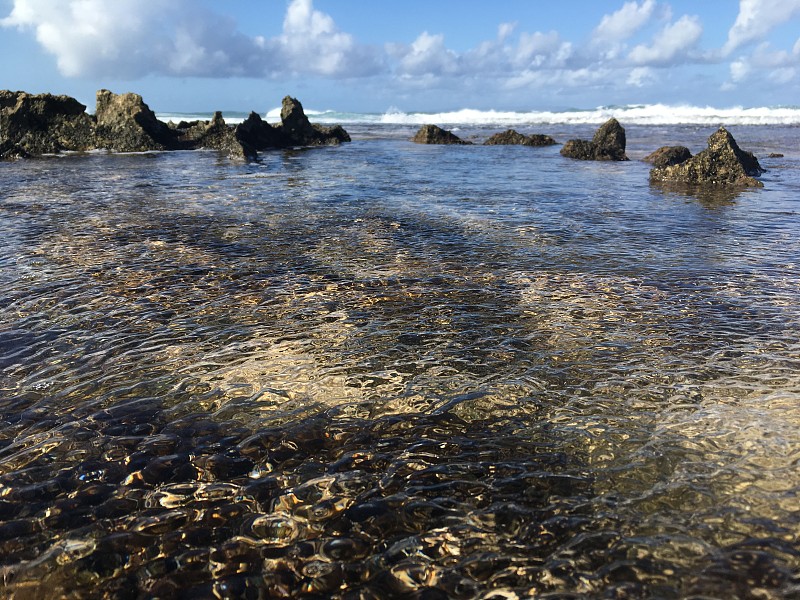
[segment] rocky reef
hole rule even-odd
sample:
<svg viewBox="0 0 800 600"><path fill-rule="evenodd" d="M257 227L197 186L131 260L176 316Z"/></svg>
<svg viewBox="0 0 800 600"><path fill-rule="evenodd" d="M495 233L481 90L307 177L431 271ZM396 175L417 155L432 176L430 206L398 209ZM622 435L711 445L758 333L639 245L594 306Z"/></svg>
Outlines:
<svg viewBox="0 0 800 600"><path fill-rule="evenodd" d="M95 120L85 112L86 107L71 97L48 94L33 95L22 92L0 91L0 157L23 157L65 151L82 151L96 148Z"/></svg>
<svg viewBox="0 0 800 600"><path fill-rule="evenodd" d="M751 152L741 150L733 137L723 126L708 138L708 148L690 158L676 164L654 167L650 173L650 182L692 185L739 187L763 187L762 183L755 178L765 171Z"/></svg>
<svg viewBox="0 0 800 600"><path fill-rule="evenodd" d="M289 147L333 145L351 140L342 126L325 127L310 123L299 101L288 96L283 99L280 124L270 125L253 112L245 122L235 126L227 125L219 111L210 121L183 122L176 125L161 122L137 93L115 94L107 90L101 90L97 92L95 115L86 114L86 106L71 97L46 94L35 95L24 92L0 91L0 159L14 159L70 151L85 151L101 149L117 152L163 151L207 148L221 150L233 157L254 159L259 151Z"/></svg>
<svg viewBox="0 0 800 600"><path fill-rule="evenodd" d="M538 147L549 146L557 143L552 137L541 134L524 135L512 129L510 129L504 132L495 134L484 142L485 145L520 145Z"/></svg>
<svg viewBox="0 0 800 600"><path fill-rule="evenodd" d="M470 145L473 143L463 140L451 132L435 125L428 124L421 127L412 139L413 142L421 144L466 145Z"/></svg>
<svg viewBox="0 0 800 600"><path fill-rule="evenodd" d="M591 141L577 139L566 142L559 153L565 157L582 160L617 161L627 161L626 150L626 137L625 130L615 118L611 118L598 129Z"/></svg>
<svg viewBox="0 0 800 600"><path fill-rule="evenodd" d="M663 146L645 157L642 161L650 163L657 168L661 168L678 164L684 162L692 157L690 150L684 146Z"/></svg>

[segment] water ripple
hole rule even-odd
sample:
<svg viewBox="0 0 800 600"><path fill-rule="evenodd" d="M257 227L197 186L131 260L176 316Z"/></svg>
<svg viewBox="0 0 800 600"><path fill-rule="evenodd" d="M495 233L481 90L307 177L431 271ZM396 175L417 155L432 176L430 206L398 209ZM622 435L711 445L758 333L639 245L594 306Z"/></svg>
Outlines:
<svg viewBox="0 0 800 600"><path fill-rule="evenodd" d="M523 598L528 597L793 597L800 588L798 493L800 333L796 174L780 173L769 190L721 199L688 197L647 186L645 165L584 165L562 160L552 149L424 148L393 140L368 140L344 148L276 153L256 164L236 165L212 153L66 157L1 165L0 231L6 241L0 260L0 566L5 588L12 597L94 596Z"/></svg>

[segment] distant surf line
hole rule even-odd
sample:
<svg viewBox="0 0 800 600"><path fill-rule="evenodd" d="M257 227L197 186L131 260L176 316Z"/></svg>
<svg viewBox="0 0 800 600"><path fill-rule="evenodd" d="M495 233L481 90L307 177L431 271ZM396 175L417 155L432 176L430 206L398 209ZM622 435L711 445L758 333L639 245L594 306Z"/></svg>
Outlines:
<svg viewBox="0 0 800 600"><path fill-rule="evenodd" d="M314 121L324 123L390 125L421 125L431 123L444 125L492 126L557 125L589 125L600 124L613 117L626 124L637 125L695 125L714 126L722 124L731 125L800 125L800 106L752 107L737 107L721 108L706 106L653 104L606 106L589 109L573 109L550 111L509 111L466 109L437 112L405 112L397 108L391 108L382 113L362 113L327 110L305 110L306 114ZM162 113L157 116L162 120L177 122L181 120L209 119L213 113ZM248 113L230 112L223 115L227 123L236 124L246 119ZM270 122L280 122L280 108L275 108L259 116Z"/></svg>

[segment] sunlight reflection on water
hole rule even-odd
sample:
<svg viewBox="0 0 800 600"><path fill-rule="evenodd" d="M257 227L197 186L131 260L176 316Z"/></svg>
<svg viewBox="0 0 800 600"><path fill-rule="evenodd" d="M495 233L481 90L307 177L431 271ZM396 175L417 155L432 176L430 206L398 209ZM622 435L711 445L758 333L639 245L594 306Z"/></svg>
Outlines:
<svg viewBox="0 0 800 600"><path fill-rule="evenodd" d="M560 158L557 149L419 147L400 140L363 140L341 148L266 154L261 164L236 164L211 153L67 157L0 165L3 305L0 327L0 569L8 592L18 598L93 593L110 597L164 596L455 597L523 597L547 592L632 597L783 597L798 593L800 386L796 159L787 151L793 170L770 170L764 190L711 199L648 187L646 164L580 164ZM789 133L748 128L745 132L787 142Z"/></svg>

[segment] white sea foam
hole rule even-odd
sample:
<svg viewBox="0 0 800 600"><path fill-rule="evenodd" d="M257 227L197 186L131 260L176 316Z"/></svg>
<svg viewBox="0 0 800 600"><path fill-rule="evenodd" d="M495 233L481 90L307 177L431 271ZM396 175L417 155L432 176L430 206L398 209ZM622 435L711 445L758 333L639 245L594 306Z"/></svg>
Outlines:
<svg viewBox="0 0 800 600"><path fill-rule="evenodd" d="M525 112L463 109L458 111L437 113L407 113L391 110L381 116L380 122L390 124L420 125L425 123L506 126L532 124L600 124L613 117L627 124L656 125L696 124L701 125L789 125L800 124L800 107L768 107L746 108L742 107L724 108L654 104L600 107L588 110L542 111Z"/></svg>
<svg viewBox="0 0 800 600"><path fill-rule="evenodd" d="M172 122L177 124L182 121L189 122L198 120L203 121L210 120L213 116L214 112L181 113L175 112L165 112L163 113L156 113L156 117L163 122ZM245 113L233 112L235 113L223 113L223 118L227 124L235 125L244 121L247 116Z"/></svg>
<svg viewBox="0 0 800 600"><path fill-rule="evenodd" d="M707 106L649 104L642 105L608 106L584 110L576 109L553 111L507 111L466 109L444 112L404 112L396 108L391 108L383 113L356 113L325 110L304 109L312 122L349 124L402 125L413 126L431 123L450 126L489 126L508 127L529 125L588 124L601 124L613 116L624 124L637 125L672 125L691 124L707 126L728 125L800 125L800 106L756 107L741 107L719 108ZM157 115L161 120L178 122L182 120L209 119L213 113L184 114L176 113L165 113ZM247 117L247 113L236 112L223 115L228 124L239 124ZM261 117L272 123L280 122L280 107L268 111Z"/></svg>

